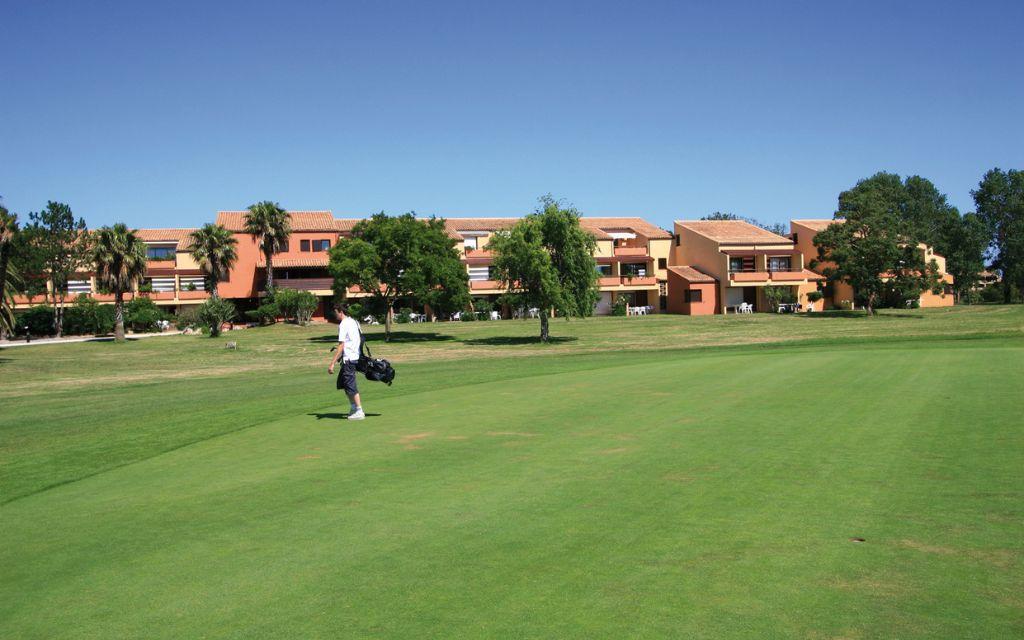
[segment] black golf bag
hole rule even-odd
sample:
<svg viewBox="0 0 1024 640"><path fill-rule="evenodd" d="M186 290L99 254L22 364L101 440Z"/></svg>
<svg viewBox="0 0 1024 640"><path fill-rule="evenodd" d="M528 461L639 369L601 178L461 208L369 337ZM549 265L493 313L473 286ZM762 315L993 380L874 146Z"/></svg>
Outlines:
<svg viewBox="0 0 1024 640"><path fill-rule="evenodd" d="M389 361L385 359L373 358L369 348L366 344L365 339L360 332L361 343L360 344L360 356L356 366L356 370L363 373L367 380L384 382L390 387L395 377L396 373Z"/></svg>

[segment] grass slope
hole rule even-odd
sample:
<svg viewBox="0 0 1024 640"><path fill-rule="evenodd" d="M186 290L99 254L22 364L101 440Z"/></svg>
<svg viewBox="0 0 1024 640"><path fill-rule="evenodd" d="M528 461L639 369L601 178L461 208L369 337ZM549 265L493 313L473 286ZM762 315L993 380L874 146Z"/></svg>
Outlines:
<svg viewBox="0 0 1024 640"><path fill-rule="evenodd" d="M297 637L1009 637L1024 632L1024 438L1018 413L1024 377L1020 313L934 333L936 337L884 342L870 335L849 335L852 344L812 335L788 346L658 351L653 341L685 342L686 318L658 327L614 319L571 324L577 344L599 344L606 334L642 326L655 335L646 354L614 351L552 358L563 349L507 344L504 352L458 361L444 355L454 341L472 354L473 340L500 338L520 324L442 327L451 337L386 348L408 358L396 387L366 386L367 421L343 422L344 405L316 365L324 359L323 329L240 332L241 352L224 352L212 341L169 338L124 345L73 345L1 352L0 375L39 380L33 391L0 397L3 504L0 513L0 637L292 638ZM785 334L788 319L758 318L751 331L768 325ZM173 363L192 362L197 377L178 377ZM926 314L877 323L938 322ZM135 369L143 381L111 381Z"/></svg>

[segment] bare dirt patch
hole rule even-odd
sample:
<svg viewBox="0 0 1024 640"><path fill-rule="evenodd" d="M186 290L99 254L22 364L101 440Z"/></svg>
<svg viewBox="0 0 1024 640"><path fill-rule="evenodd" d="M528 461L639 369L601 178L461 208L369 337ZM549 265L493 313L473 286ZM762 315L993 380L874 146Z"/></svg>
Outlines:
<svg viewBox="0 0 1024 640"><path fill-rule="evenodd" d="M540 434L535 433L521 432L506 432L502 431L500 432L496 431L494 432L487 432L487 435L492 436L502 436L519 437L523 437L527 438L539 436Z"/></svg>
<svg viewBox="0 0 1024 640"><path fill-rule="evenodd" d="M304 455L298 457L297 460L304 460L319 459L322 457L318 455Z"/></svg>
<svg viewBox="0 0 1024 640"><path fill-rule="evenodd" d="M948 547L932 545L911 540L905 539L900 541L900 546L922 552L943 555L955 555L958 550Z"/></svg>
<svg viewBox="0 0 1024 640"><path fill-rule="evenodd" d="M405 449L412 450L422 448L412 443L434 436L434 432L422 432L424 433L410 434L401 437L394 443L403 445Z"/></svg>

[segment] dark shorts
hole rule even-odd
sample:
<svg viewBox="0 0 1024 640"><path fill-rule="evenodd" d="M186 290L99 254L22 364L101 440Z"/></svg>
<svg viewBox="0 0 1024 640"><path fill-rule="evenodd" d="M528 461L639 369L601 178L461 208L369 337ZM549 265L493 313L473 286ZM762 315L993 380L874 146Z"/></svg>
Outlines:
<svg viewBox="0 0 1024 640"><path fill-rule="evenodd" d="M356 363L352 362L343 362L337 380L337 389L342 390L351 395L358 393L356 378Z"/></svg>

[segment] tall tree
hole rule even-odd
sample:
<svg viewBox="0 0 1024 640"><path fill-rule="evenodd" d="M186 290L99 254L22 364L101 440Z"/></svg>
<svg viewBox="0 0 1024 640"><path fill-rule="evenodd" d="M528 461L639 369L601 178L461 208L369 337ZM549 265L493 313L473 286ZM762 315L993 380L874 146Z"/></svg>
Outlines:
<svg viewBox="0 0 1024 640"><path fill-rule="evenodd" d="M31 222L27 231L32 250L37 253L49 283L49 289L54 308L53 323L54 334L58 337L62 336L63 315L68 283L72 275L84 267L88 259L89 251L89 236L84 219L75 217L71 209L67 204L49 201L45 209L29 214Z"/></svg>
<svg viewBox="0 0 1024 640"><path fill-rule="evenodd" d="M899 175L879 173L858 182L855 187L840 194L836 219L845 219L844 224L832 224L813 238L820 255L811 265L824 264L823 273L828 279L848 282L862 301L869 315L873 315L877 306L890 299L909 300L918 297L924 291L939 286L937 267L934 260L926 265L912 226L903 215L908 195Z"/></svg>
<svg viewBox="0 0 1024 640"><path fill-rule="evenodd" d="M0 338L14 331L13 303L8 294L8 286L10 260L14 245L14 240L19 230L17 214L10 213L6 207L0 204Z"/></svg>
<svg viewBox="0 0 1024 640"><path fill-rule="evenodd" d="M596 262L593 258L595 239L579 225L579 213L573 207L565 207L549 195L541 198L538 209L518 222L509 230L498 232L487 247L495 253L494 266L498 278L509 291L512 299L522 306L539 309L541 340L545 342L550 339L549 318L553 310L567 317L590 316L598 299Z"/></svg>
<svg viewBox="0 0 1024 640"><path fill-rule="evenodd" d="M395 302L400 298L406 298L419 304L428 304L436 311L443 309L460 309L469 304L468 276L452 238L448 235L443 219L419 220L413 212L393 217L382 212L356 224L350 238L343 238L331 249L329 268L334 278L334 291L339 296L344 296L349 288L355 285L368 294L385 310L385 339L390 341Z"/></svg>
<svg viewBox="0 0 1024 640"><path fill-rule="evenodd" d="M146 264L146 245L137 235L135 231L130 229L121 222L111 226L103 227L94 233L92 252L92 259L99 284L115 294L115 340L124 341L124 293L131 290L145 274Z"/></svg>
<svg viewBox="0 0 1024 640"><path fill-rule="evenodd" d="M212 297L219 297L218 284L228 278L230 271L237 259L237 241L229 230L223 225L208 223L190 234L191 247L190 254L206 275L209 283L209 289Z"/></svg>
<svg viewBox="0 0 1024 640"><path fill-rule="evenodd" d="M262 201L248 207L245 217L244 227L246 232L254 237L265 257L267 278L266 287L268 291L272 291L274 285L273 254L281 250L291 233L289 214L277 203L269 201Z"/></svg>
<svg viewBox="0 0 1024 640"><path fill-rule="evenodd" d="M950 218L939 231L935 246L938 253L946 258L946 272L954 277L954 290L957 301L962 301L965 294L977 284L979 275L985 268L984 256L990 237L987 227L980 217L974 213L969 213Z"/></svg>
<svg viewBox="0 0 1024 640"><path fill-rule="evenodd" d="M991 235L990 247L995 251L995 265L1002 275L1004 302L1011 303L1014 286L1024 292L1024 170L1005 171L995 168L985 174L977 189L972 192L978 215L986 225Z"/></svg>

